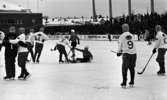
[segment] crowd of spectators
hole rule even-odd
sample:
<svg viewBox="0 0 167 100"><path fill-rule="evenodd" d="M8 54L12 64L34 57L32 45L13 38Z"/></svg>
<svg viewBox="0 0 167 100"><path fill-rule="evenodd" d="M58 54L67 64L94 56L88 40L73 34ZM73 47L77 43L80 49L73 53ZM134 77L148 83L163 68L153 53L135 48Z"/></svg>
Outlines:
<svg viewBox="0 0 167 100"><path fill-rule="evenodd" d="M63 32L68 34L69 30L74 29L75 29L78 34L120 34L122 33L121 29L121 25L124 23L128 23L130 26L130 32L139 36L142 34L144 34L144 32L146 29L149 30L150 33L153 38L155 35L155 31L154 29L155 25L160 24L163 28L164 33L167 29L167 13L161 14L156 13L152 14L148 14L148 13L143 15L141 14L135 14L137 15L132 14L131 16L126 16L124 15L119 17L113 18L109 19L111 20L106 20L106 21L100 24L96 24L86 23L85 25L81 25L65 26L58 26L46 27L46 31L51 34L56 34L58 32Z"/></svg>

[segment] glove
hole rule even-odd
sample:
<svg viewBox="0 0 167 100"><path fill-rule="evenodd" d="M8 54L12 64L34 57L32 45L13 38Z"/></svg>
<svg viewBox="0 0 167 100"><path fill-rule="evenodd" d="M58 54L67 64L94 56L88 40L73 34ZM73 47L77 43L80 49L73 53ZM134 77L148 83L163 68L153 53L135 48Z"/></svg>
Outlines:
<svg viewBox="0 0 167 100"><path fill-rule="evenodd" d="M26 42L27 46L28 50L29 49L33 48L33 46L30 42Z"/></svg>
<svg viewBox="0 0 167 100"><path fill-rule="evenodd" d="M153 55L154 54L156 53L156 49L155 47L152 51Z"/></svg>
<svg viewBox="0 0 167 100"><path fill-rule="evenodd" d="M54 51L54 49L50 49L50 51Z"/></svg>
<svg viewBox="0 0 167 100"><path fill-rule="evenodd" d="M0 44L4 43L2 42L4 41L0 40Z"/></svg>
<svg viewBox="0 0 167 100"><path fill-rule="evenodd" d="M46 42L45 41L43 38L42 42Z"/></svg>
<svg viewBox="0 0 167 100"><path fill-rule="evenodd" d="M117 55L118 57L122 55L122 53L117 53Z"/></svg>

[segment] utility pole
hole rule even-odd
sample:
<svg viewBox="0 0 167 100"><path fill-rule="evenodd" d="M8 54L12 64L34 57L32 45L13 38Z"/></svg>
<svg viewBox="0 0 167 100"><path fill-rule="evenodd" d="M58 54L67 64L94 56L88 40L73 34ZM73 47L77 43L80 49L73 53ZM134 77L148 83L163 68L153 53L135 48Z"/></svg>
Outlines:
<svg viewBox="0 0 167 100"><path fill-rule="evenodd" d="M131 0L128 0L128 9L129 19L129 23L131 20L131 11L132 13L131 6Z"/></svg>
<svg viewBox="0 0 167 100"><path fill-rule="evenodd" d="M109 0L109 18L112 18L113 17L112 12L112 0Z"/></svg>
<svg viewBox="0 0 167 100"><path fill-rule="evenodd" d="M131 15L131 10L132 12L131 7L131 0L128 0L128 12L130 17Z"/></svg>
<svg viewBox="0 0 167 100"><path fill-rule="evenodd" d="M151 13L154 14L155 13L154 6L154 0L151 0Z"/></svg>
<svg viewBox="0 0 167 100"><path fill-rule="evenodd" d="M92 4L93 12L93 21L96 21L97 17L95 7L95 0L92 0Z"/></svg>

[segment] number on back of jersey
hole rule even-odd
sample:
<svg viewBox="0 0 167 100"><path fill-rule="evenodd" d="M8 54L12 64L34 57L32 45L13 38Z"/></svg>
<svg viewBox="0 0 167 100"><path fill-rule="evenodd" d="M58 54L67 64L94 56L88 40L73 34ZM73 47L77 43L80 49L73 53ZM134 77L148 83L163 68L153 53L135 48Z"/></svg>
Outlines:
<svg viewBox="0 0 167 100"><path fill-rule="evenodd" d="M126 36L127 44L129 49L133 49L134 45L132 40L132 36L131 35L127 35L129 36Z"/></svg>

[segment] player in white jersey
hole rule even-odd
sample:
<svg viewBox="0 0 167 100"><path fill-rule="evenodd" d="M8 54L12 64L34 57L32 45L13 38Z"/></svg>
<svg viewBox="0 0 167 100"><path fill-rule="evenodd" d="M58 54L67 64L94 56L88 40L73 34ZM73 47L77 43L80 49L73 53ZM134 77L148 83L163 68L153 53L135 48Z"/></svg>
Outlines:
<svg viewBox="0 0 167 100"><path fill-rule="evenodd" d="M27 71L26 66L26 62L28 54L28 48L27 50L28 44L26 43L28 39L28 36L25 32L25 28L21 27L22 28L19 28L21 34L14 40L10 40L9 42L13 44L18 44L19 45L18 52L18 57L17 61L18 59L18 64L21 69L21 73L19 77L18 75L18 79L27 79L30 75L31 74Z"/></svg>
<svg viewBox="0 0 167 100"><path fill-rule="evenodd" d="M127 77L127 73L129 68L131 80L129 83L130 86L133 86L134 85L135 73L136 59L137 57L135 44L133 35L129 32L129 25L127 24L123 24L122 27L123 34L119 37L118 46L118 51L117 56L119 56L123 55L122 71L122 74L123 80L121 84L122 87L126 87Z"/></svg>
<svg viewBox="0 0 167 100"><path fill-rule="evenodd" d="M35 62L39 63L39 60L43 49L44 43L45 41L49 39L48 37L44 32L44 27L40 27L39 32L35 33L35 52L34 56Z"/></svg>
<svg viewBox="0 0 167 100"><path fill-rule="evenodd" d="M154 55L158 49L158 54L156 60L158 62L160 69L157 73L159 75L164 75L165 73L165 55L167 48L167 35L161 31L162 29L160 25L157 25L155 28L155 29L157 33L156 35L156 39L154 48L152 52L153 52Z"/></svg>
<svg viewBox="0 0 167 100"><path fill-rule="evenodd" d="M29 46L28 50L31 55L31 58L34 63L35 63L34 53L33 49L35 40L35 35L34 31L36 31L32 28L30 28L30 31L28 35L28 39L27 44L28 42L30 46ZM30 61L28 59L27 57L27 61Z"/></svg>
<svg viewBox="0 0 167 100"><path fill-rule="evenodd" d="M0 49L1 51L3 41L5 37L5 36L4 32L0 31Z"/></svg>
<svg viewBox="0 0 167 100"><path fill-rule="evenodd" d="M53 50L52 48L51 51L53 51L58 50L59 52L59 63L64 63L64 62L62 59L63 54L66 60L66 62L69 62L68 56L66 50L66 46L67 46L71 48L71 45L70 47L69 42L68 39L63 37L64 38L62 38L59 40Z"/></svg>

